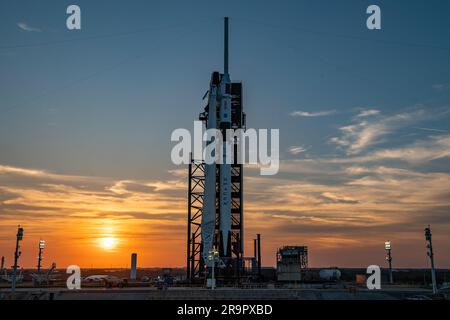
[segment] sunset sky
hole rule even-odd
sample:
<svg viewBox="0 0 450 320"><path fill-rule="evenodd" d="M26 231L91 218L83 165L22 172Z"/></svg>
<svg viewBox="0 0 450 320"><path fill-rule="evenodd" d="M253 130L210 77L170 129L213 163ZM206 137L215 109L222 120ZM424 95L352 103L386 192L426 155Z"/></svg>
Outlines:
<svg viewBox="0 0 450 320"><path fill-rule="evenodd" d="M275 265L276 249L284 245L309 245L310 267L366 267L374 263L385 267L384 240L392 240L394 267L427 267L427 260L423 229L431 223L438 269L450 266L450 1L364 1L220 1L122 1L0 0L0 256L5 256L7 266L12 265L17 225L25 227L20 266L35 267L39 239L46 239L44 266L56 261L58 268L73 264L85 267L129 267L131 252L137 252L139 267L186 265L187 167L173 165L170 159L172 130L179 128L191 129L203 107L211 71L222 71L222 17L231 16L230 72L232 80L244 81L244 103L248 128L280 128L280 171L277 176L263 177L255 167L245 169L245 229L246 255L252 255L252 240L256 233L262 233L263 265ZM369 31L366 27L366 7L375 2L382 8L382 31ZM76 3L82 8L82 31L66 30L66 6Z"/></svg>

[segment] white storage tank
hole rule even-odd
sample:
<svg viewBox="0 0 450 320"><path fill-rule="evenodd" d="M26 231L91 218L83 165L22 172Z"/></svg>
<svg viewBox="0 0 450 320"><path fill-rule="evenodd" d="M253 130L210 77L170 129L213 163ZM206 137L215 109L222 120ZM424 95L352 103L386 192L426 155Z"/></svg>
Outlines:
<svg viewBox="0 0 450 320"><path fill-rule="evenodd" d="M321 280L332 281L336 281L340 279L341 275L341 274L340 270L336 268L331 268L333 269L324 269L320 270L319 275L321 279Z"/></svg>

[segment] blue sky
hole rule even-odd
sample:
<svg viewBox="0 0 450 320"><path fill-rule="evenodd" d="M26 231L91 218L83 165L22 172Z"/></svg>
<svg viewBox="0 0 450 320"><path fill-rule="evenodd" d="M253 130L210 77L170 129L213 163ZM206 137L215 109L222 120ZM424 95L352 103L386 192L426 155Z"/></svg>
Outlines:
<svg viewBox="0 0 450 320"><path fill-rule="evenodd" d="M375 181L368 179L383 176L384 182L419 183L417 187L433 187L433 192L418 210L412 199L409 209L417 213L418 233L427 220L420 215L429 210L436 212L435 220L446 233L450 228L450 219L444 213L446 190L434 186L447 181L449 172L450 52L450 3L446 1L249 1L153 1L75 1L82 9L82 31L67 31L65 9L72 1L0 1L0 165L10 168L34 169L66 176L102 177L116 181L173 181L174 166L170 162L170 133L177 128L190 128L203 107L202 97L207 89L210 73L222 69L222 18L227 15L231 18L230 71L232 80L243 80L245 105L249 128L279 128L282 165L281 173L268 182L274 188L249 191L248 201L255 204L280 186L309 188L322 197L350 205L354 201L367 204L370 200L350 199L353 190L344 189L357 181L367 194L374 193ZM376 2L382 9L382 31L369 31L366 27L366 7ZM273 219L280 219L280 230L292 220L285 215L298 215L309 208L301 209L307 198L291 205L299 207L299 213L284 208ZM27 183L9 176L3 183L4 188ZM325 215L331 219L325 226L332 226L335 222L331 212L324 209L309 218ZM385 207L400 205L403 195L395 195ZM350 230L338 230L338 239L353 238ZM384 221L378 232L387 233L393 225ZM375 215L373 206L366 206L361 209L371 216ZM255 209L253 220L265 212ZM260 179L249 169L251 179ZM178 199L183 199L184 191L180 190ZM10 169L8 175L21 174ZM450 256L444 261L450 267Z"/></svg>

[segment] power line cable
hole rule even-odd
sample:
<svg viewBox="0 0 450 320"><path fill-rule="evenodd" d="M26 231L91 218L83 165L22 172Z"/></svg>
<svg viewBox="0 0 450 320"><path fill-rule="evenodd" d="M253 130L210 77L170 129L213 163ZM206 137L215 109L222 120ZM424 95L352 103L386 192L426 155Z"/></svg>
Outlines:
<svg viewBox="0 0 450 320"><path fill-rule="evenodd" d="M6 45L0 46L0 50L5 49L32 48L35 47L42 47L63 44L82 41L96 40L101 39L113 38L124 37L138 34L146 32L150 30L161 30L181 28L185 28L188 23L177 23L177 24L161 26L152 26L140 28L119 33L115 33L95 35L83 37L79 37L70 39L63 39L52 41L24 44ZM206 18L201 19L205 20Z"/></svg>
<svg viewBox="0 0 450 320"><path fill-rule="evenodd" d="M352 40L357 40L378 43L388 45L415 47L434 49L450 51L450 47L432 44L415 43L411 42L395 40L390 40L376 39L346 34L342 34L329 32L325 31L320 31L289 25L281 25L271 24L264 22L255 20L238 18L239 19L232 19L238 22L248 23L250 24L261 25L269 28L276 29L289 29L318 36L324 36L338 38L342 38Z"/></svg>

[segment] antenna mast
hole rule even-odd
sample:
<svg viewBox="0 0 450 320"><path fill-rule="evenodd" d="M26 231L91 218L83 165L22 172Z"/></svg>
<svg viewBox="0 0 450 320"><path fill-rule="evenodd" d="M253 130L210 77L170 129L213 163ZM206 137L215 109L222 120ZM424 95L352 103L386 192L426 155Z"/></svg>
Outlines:
<svg viewBox="0 0 450 320"><path fill-rule="evenodd" d="M229 57L229 19L230 18L226 17L224 19L224 74L228 75L229 71L229 67L228 63Z"/></svg>

